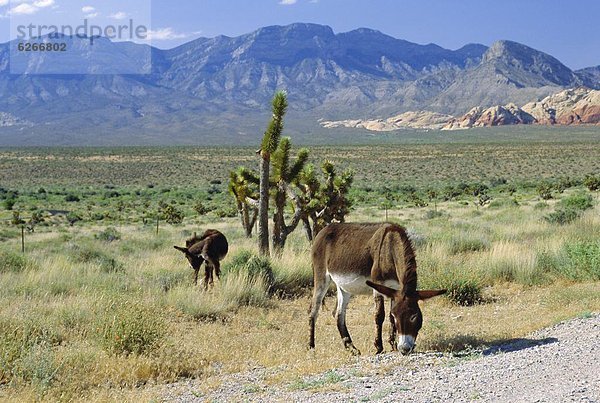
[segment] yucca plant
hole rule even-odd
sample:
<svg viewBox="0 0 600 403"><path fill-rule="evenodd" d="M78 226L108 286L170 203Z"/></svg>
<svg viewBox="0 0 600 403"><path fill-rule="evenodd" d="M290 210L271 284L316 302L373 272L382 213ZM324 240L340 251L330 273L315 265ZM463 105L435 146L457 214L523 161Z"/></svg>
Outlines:
<svg viewBox="0 0 600 403"><path fill-rule="evenodd" d="M262 255L269 255L268 210L269 212L269 191L270 179L269 181L271 155L276 151L283 131L283 119L288 106L286 92L280 91L275 94L272 103L272 109L273 115L266 132L263 137L261 147L258 153L260 157L260 163L259 170L260 174L259 191L258 233L259 243L259 250Z"/></svg>

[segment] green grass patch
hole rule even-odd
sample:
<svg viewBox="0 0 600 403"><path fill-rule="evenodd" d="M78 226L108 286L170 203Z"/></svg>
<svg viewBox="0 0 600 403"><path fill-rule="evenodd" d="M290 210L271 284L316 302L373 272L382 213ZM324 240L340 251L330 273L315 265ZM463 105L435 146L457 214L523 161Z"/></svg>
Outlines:
<svg viewBox="0 0 600 403"><path fill-rule="evenodd" d="M273 267L271 261L268 257L259 256L248 250L242 250L233 256L227 263L222 266L222 277L225 278L232 274L238 274L242 273L247 275L250 279L262 277L269 286L273 285L274 279Z"/></svg>
<svg viewBox="0 0 600 403"><path fill-rule="evenodd" d="M106 252L91 245L84 244L80 245L74 244L71 246L70 257L76 263L89 263L97 265L100 268L101 272L108 273L124 272L124 266L113 257Z"/></svg>
<svg viewBox="0 0 600 403"><path fill-rule="evenodd" d="M455 255L464 253L477 252L488 250L490 246L489 241L483 238L471 235L461 234L461 235L450 238L448 245L448 250L450 254Z"/></svg>
<svg viewBox="0 0 600 403"><path fill-rule="evenodd" d="M566 210L584 211L593 207L593 199L590 193L583 192L579 192L565 197L560 200L559 205Z"/></svg>
<svg viewBox="0 0 600 403"><path fill-rule="evenodd" d="M0 249L0 273L19 273L25 271L28 267L29 263L26 257L20 254L2 249Z"/></svg>

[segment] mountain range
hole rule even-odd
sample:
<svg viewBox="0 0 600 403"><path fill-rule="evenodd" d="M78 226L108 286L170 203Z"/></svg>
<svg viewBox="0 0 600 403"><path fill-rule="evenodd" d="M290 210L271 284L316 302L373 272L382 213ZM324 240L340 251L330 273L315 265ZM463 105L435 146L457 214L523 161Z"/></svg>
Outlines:
<svg viewBox="0 0 600 403"><path fill-rule="evenodd" d="M95 38L93 53L82 44L87 38L63 37L69 48L82 51L50 57L33 51L17 61L10 59L10 49L16 42L0 44L0 111L6 124L0 126L0 145L228 144L253 143L262 135L270 116L270 100L277 89L286 89L289 101L286 133L307 142L324 130L319 124L320 119L328 120L391 115L411 111L425 110L458 117L473 108L536 101L567 88L583 86L600 90L600 66L573 71L552 56L516 42L498 41L489 47L479 44L468 44L457 50L448 50L434 44L422 45L391 37L378 31L364 28L337 34L328 26L299 23L291 25L265 27L238 37L199 38L169 51L126 42L112 42L104 38ZM148 74L108 74L111 66L122 66L127 69L146 68ZM17 63L24 74L10 74L11 63Z"/></svg>

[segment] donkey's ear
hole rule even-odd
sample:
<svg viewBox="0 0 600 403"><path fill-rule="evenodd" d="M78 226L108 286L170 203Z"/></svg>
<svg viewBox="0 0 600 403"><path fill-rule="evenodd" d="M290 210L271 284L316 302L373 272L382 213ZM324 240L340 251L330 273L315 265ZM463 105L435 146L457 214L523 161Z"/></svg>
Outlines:
<svg viewBox="0 0 600 403"><path fill-rule="evenodd" d="M196 238L197 237L197 233L195 232L193 232L193 238Z"/></svg>
<svg viewBox="0 0 600 403"><path fill-rule="evenodd" d="M424 300L440 295L444 294L448 291L446 290L422 290L417 292L419 300Z"/></svg>
<svg viewBox="0 0 600 403"><path fill-rule="evenodd" d="M398 292L398 290L390 288L384 285L376 283L370 282L372 281L367 280L366 283L369 287L373 288L380 293L390 298L393 298L397 296Z"/></svg>
<svg viewBox="0 0 600 403"><path fill-rule="evenodd" d="M174 246L174 248L178 250L187 255L189 252L187 248L180 247L178 246Z"/></svg>

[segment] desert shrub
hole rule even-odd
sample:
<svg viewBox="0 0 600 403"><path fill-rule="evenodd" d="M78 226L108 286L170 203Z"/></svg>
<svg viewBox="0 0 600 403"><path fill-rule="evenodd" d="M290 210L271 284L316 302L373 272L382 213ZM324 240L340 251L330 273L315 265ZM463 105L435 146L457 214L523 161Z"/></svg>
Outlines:
<svg viewBox="0 0 600 403"><path fill-rule="evenodd" d="M581 242L567 243L565 246L566 253L569 258L575 272L578 273L576 280L600 280L600 241L588 241L586 242Z"/></svg>
<svg viewBox="0 0 600 403"><path fill-rule="evenodd" d="M159 347L166 334L166 326L164 320L160 314L156 311L138 303L116 303L112 302L100 316L99 320L100 340L103 347L110 353L118 355L122 354L124 355L135 354L141 355L149 353Z"/></svg>
<svg viewBox="0 0 600 403"><path fill-rule="evenodd" d="M269 258L262 256L258 256L247 250L242 250L232 257L230 261L222 266L222 276L226 277L232 274L239 273L246 273L251 278L262 277L270 287L274 282L274 274L272 264Z"/></svg>
<svg viewBox="0 0 600 403"><path fill-rule="evenodd" d="M559 251L553 253L544 251L538 254L537 261L540 270L574 281L579 281L600 280L600 242L596 240L592 241L585 241L569 242L565 243Z"/></svg>
<svg viewBox="0 0 600 403"><path fill-rule="evenodd" d="M469 267L462 264L458 265L453 264L443 257L445 253L440 254L436 258L429 253L426 253L420 261L418 285L418 289L443 289L447 290L446 297L454 303L461 305L467 306L482 302L482 286L485 280L485 274L478 270ZM439 252L443 252L443 249L433 244L428 246L429 251L437 255Z"/></svg>
<svg viewBox="0 0 600 403"><path fill-rule="evenodd" d="M201 292L195 287L187 285L179 285L169 290L164 296L163 305L171 306L197 320L225 320L242 306L267 306L269 301L268 286L263 276L252 277L245 271L231 272L226 276L222 276L218 286L218 292L211 293Z"/></svg>
<svg viewBox="0 0 600 403"><path fill-rule="evenodd" d="M519 206L519 205L518 201L513 198L503 198L501 199L497 199L493 200L489 203L488 208L493 209L498 209L506 207L515 207Z"/></svg>
<svg viewBox="0 0 600 403"><path fill-rule="evenodd" d="M67 221L69 222L70 226L73 226L76 222L81 221L81 218L77 213L73 212L69 212L66 217Z"/></svg>
<svg viewBox="0 0 600 403"><path fill-rule="evenodd" d="M167 223L172 224L182 224L184 217L183 213L174 206L175 205L162 203L160 207L160 212L161 216L165 219Z"/></svg>
<svg viewBox="0 0 600 403"><path fill-rule="evenodd" d="M165 247L166 242L170 244L170 240L161 235L145 238L137 238L129 239L125 242L119 243L120 250L124 253L133 253L137 252L141 250L150 251L155 251Z"/></svg>
<svg viewBox="0 0 600 403"><path fill-rule="evenodd" d="M95 239L102 240L100 241L110 242L121 239L121 234L113 227L109 227L104 230L94 235Z"/></svg>
<svg viewBox="0 0 600 403"><path fill-rule="evenodd" d="M74 244L71 248L70 257L76 263L89 263L96 264L102 272L109 273L120 272L124 270L124 266L113 257L105 252L88 245L79 246Z"/></svg>
<svg viewBox="0 0 600 403"><path fill-rule="evenodd" d="M313 274L311 265L307 253L300 256L306 256L306 259L299 259L295 257L291 258L284 256L279 260L274 261L277 263L273 266L274 276L274 283L272 287L272 292L280 297L286 298L299 296L307 292L313 284Z"/></svg>
<svg viewBox="0 0 600 403"><path fill-rule="evenodd" d="M101 221L105 219L105 215L103 213L95 212L90 215L90 219L96 221Z"/></svg>
<svg viewBox="0 0 600 403"><path fill-rule="evenodd" d="M443 288L447 289L447 298L458 305L467 306L471 306L482 302L482 288L478 281L471 279L465 279L457 278L452 280L448 283L443 285Z"/></svg>
<svg viewBox="0 0 600 403"><path fill-rule="evenodd" d="M464 306L470 306L483 302L481 280L471 273L466 273L459 269L455 271L448 269L441 272L438 272L424 279L420 279L419 288L426 289L446 289L447 293L445 295L450 301L456 304ZM422 280L425 280L424 284Z"/></svg>
<svg viewBox="0 0 600 403"><path fill-rule="evenodd" d="M194 204L193 208L199 216L202 216L210 212L211 210L204 204L200 201L198 201L198 202Z"/></svg>
<svg viewBox="0 0 600 403"><path fill-rule="evenodd" d="M544 210L549 208L549 205L545 202L538 202L532 207L536 210Z"/></svg>
<svg viewBox="0 0 600 403"><path fill-rule="evenodd" d="M104 199L117 198L121 196L121 195L118 191L112 190L108 190L110 191L106 191L103 196Z"/></svg>
<svg viewBox="0 0 600 403"><path fill-rule="evenodd" d="M223 284L221 289L222 297L225 301L228 301L233 310L243 306L267 306L269 299L269 292L272 282L268 282L264 275L258 276L252 276L244 272L232 273L223 280Z"/></svg>
<svg viewBox="0 0 600 403"><path fill-rule="evenodd" d="M546 200L552 199L552 191L554 188L552 184L548 182L542 182L536 187L536 191L540 197L541 199Z"/></svg>
<svg viewBox="0 0 600 403"><path fill-rule="evenodd" d="M65 196L65 201L68 202L78 202L80 201L80 197L74 194L69 194Z"/></svg>
<svg viewBox="0 0 600 403"><path fill-rule="evenodd" d="M172 289L178 286L183 284L187 284L191 283L191 278L190 276L191 270L183 271L185 270L176 270L162 269L158 271L153 271L149 276L149 281L164 292L167 292Z"/></svg>
<svg viewBox="0 0 600 403"><path fill-rule="evenodd" d="M587 193L580 192L568 196L560 200L559 205L563 207L564 210L568 210L583 211L589 209L593 207L593 199L591 195Z"/></svg>
<svg viewBox="0 0 600 403"><path fill-rule="evenodd" d="M0 249L0 273L6 273L13 272L11 273L23 272L27 267L28 260L21 254L16 253L6 250Z"/></svg>
<svg viewBox="0 0 600 403"><path fill-rule="evenodd" d="M12 198L8 198L3 201L3 205L4 209L9 210L9 211L12 210L17 201L16 199Z"/></svg>
<svg viewBox="0 0 600 403"><path fill-rule="evenodd" d="M215 215L220 218L232 218L236 217L238 213L235 207L231 206L226 206L224 207L220 207L215 209L214 212Z"/></svg>
<svg viewBox="0 0 600 403"><path fill-rule="evenodd" d="M448 246L450 254L454 255L462 253L475 252L483 251L489 249L489 242L486 240L481 238L463 234L463 235L456 236L451 238Z"/></svg>
<svg viewBox="0 0 600 403"><path fill-rule="evenodd" d="M32 319L0 318L0 384L23 382L46 387L51 383L57 370L49 348L59 345L63 341L63 337L46 324Z"/></svg>
<svg viewBox="0 0 600 403"><path fill-rule="evenodd" d="M478 196L487 194L489 188L487 185L479 183L474 183L470 185L469 184L467 192L473 196L477 197Z"/></svg>
<svg viewBox="0 0 600 403"><path fill-rule="evenodd" d="M600 189L600 176L592 175L587 175L583 181L583 185L587 187L590 191L595 191Z"/></svg>
<svg viewBox="0 0 600 403"><path fill-rule="evenodd" d="M578 218L580 214L579 212L573 209L568 209L560 208L555 211L544 216L544 220L551 224L555 224L564 225L572 222Z"/></svg>
<svg viewBox="0 0 600 403"><path fill-rule="evenodd" d="M442 217L445 215L442 211L430 210L429 210L425 213L424 218L428 220L437 218Z"/></svg>
<svg viewBox="0 0 600 403"><path fill-rule="evenodd" d="M412 245L416 248L420 248L426 245L428 241L427 237L421 233L416 232L413 228L408 228L406 232L408 237L411 242Z"/></svg>
<svg viewBox="0 0 600 403"><path fill-rule="evenodd" d="M506 178L502 177L495 177L497 178L492 178L490 181L490 187L494 188L502 186L507 184L508 182L508 180Z"/></svg>

